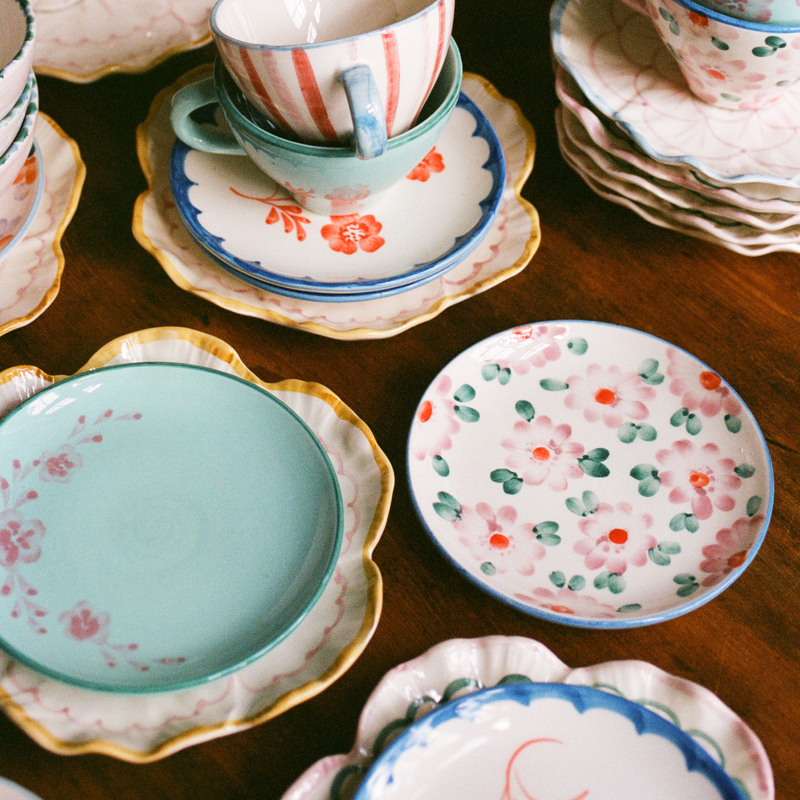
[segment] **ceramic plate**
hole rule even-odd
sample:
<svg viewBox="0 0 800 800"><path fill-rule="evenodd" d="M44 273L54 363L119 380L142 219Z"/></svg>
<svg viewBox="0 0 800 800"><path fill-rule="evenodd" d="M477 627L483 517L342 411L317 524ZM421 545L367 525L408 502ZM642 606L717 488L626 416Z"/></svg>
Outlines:
<svg viewBox="0 0 800 800"><path fill-rule="evenodd" d="M598 689L554 683L511 682L504 685L481 690L437 708L402 732L376 760L356 791L355 800L424 800L436 798L535 798L646 797L652 800L688 797L698 800L745 800L733 781L700 745L678 727L640 705Z"/></svg>
<svg viewBox="0 0 800 800"><path fill-rule="evenodd" d="M177 212L169 181L169 158L175 139L169 121L169 102L177 88L209 75L210 66L194 70L156 97L148 118L137 130L138 157L150 186L137 200L132 229L140 244L151 252L177 285L222 307L251 316L336 339L354 340L389 337L435 316L449 306L488 289L522 270L529 263L541 240L537 211L520 194L533 166L535 140L534 131L515 103L499 96L490 84L475 75L465 75L463 91L485 115L501 143L508 177L497 215L483 241L469 256L447 273L413 290L367 302L347 303L321 303L288 298L250 285L228 273L213 262L188 233Z"/></svg>
<svg viewBox="0 0 800 800"><path fill-rule="evenodd" d="M219 678L250 663L287 636L320 597L336 563L342 535L342 500L332 465L316 437L295 413L265 390L236 376L188 365L130 364L105 368L59 382L10 412L0 423L0 478L4 551L0 643L14 658L56 679L94 690L130 692L172 691Z"/></svg>
<svg viewBox="0 0 800 800"><path fill-rule="evenodd" d="M597 688L635 702L657 713L687 733L721 765L750 800L774 800L774 785L770 763L762 744L745 723L716 696L703 687L663 671L644 661L614 661L572 670L542 644L528 638L493 636L479 639L455 639L442 642L411 661L397 666L384 676L370 696L360 716L356 738L349 754L329 756L313 765L287 790L282 800L350 800L370 766L399 733L440 705L487 687L522 681L552 682Z"/></svg>
<svg viewBox="0 0 800 800"><path fill-rule="evenodd" d="M171 184L180 216L198 243L219 260L268 289L292 296L331 294L379 296L379 292L414 286L435 278L466 258L485 236L497 212L505 182L505 170L501 145L484 115L464 93L436 146L411 173L361 214L333 217L310 213L301 207L248 159L194 151L178 139L173 148L170 169ZM367 222L369 235L356 241L357 247L342 249L342 243Z"/></svg>
<svg viewBox="0 0 800 800"><path fill-rule="evenodd" d="M715 180L732 183L756 181L799 188L800 180L800 85L790 88L777 104L757 111L744 113L716 108L696 98L687 87L674 60L658 36L648 18L616 0L556 0L551 17L553 47L558 61L571 74L591 103L605 115L615 120L643 151L656 160L687 164Z"/></svg>
<svg viewBox="0 0 800 800"><path fill-rule="evenodd" d="M213 0L147 0L137 3L130 3L123 0L70 0L38 2L33 0L37 31L34 65L37 72L80 83L90 82L113 72L139 72L147 70L176 53L200 46L211 40L208 22ZM44 10L44 5L60 7L54 10Z"/></svg>
<svg viewBox="0 0 800 800"><path fill-rule="evenodd" d="M42 195L39 205L22 237L0 259L0 335L30 323L48 308L58 294L64 262L60 241L77 207L85 176L85 168L76 143L65 134L52 119L40 112L35 129L35 140L41 162L29 159L18 180L17 191L22 191L20 184L33 186L37 178L43 181ZM41 170L44 179L38 178Z"/></svg>
<svg viewBox="0 0 800 800"><path fill-rule="evenodd" d="M201 742L240 731L268 720L322 691L345 672L360 655L373 633L381 611L382 581L371 554L385 526L394 484L393 470L367 427L342 401L323 386L292 379L267 385L245 367L234 351L220 339L182 328L160 328L132 333L109 343L91 358L79 373L109 365L148 362L192 364L236 375L267 390L300 415L323 445L336 473L344 505L344 535L334 574L317 603L289 636L257 660L230 676L185 691L133 694L93 692L48 678L0 654L0 695L3 711L44 748L63 754L97 752L134 762L152 761ZM0 415L59 380L31 367L18 367L0 373Z"/></svg>
<svg viewBox="0 0 800 800"><path fill-rule="evenodd" d="M409 483L422 522L438 546L464 575L493 595L526 612L563 624L607 628L652 624L683 614L714 598L748 567L764 538L772 509L773 481L769 452L757 423L733 389L697 358L653 336L618 326L582 321L558 321L521 326L476 343L444 368L423 395L411 427L408 450Z"/></svg>
<svg viewBox="0 0 800 800"><path fill-rule="evenodd" d="M0 197L0 261L7 256L28 230L38 209L43 194L45 181L42 169L41 149L34 144L34 149L12 184Z"/></svg>
<svg viewBox="0 0 800 800"><path fill-rule="evenodd" d="M23 787L5 778L0 778L0 800L41 800L41 798Z"/></svg>

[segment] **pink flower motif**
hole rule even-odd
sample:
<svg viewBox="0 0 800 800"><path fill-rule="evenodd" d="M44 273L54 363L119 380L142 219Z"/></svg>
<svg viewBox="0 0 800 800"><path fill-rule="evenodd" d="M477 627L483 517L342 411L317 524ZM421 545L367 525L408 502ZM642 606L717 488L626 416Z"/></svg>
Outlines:
<svg viewBox="0 0 800 800"><path fill-rule="evenodd" d="M667 351L668 361L667 374L671 379L669 386L670 391L681 398L682 406L692 412L698 411L706 417L713 417L723 411L727 414L736 415L741 412L742 406L729 387L725 385L716 373L702 368L692 357L670 347Z"/></svg>
<svg viewBox="0 0 800 800"><path fill-rule="evenodd" d="M442 155L436 151L435 146L425 157L407 176L408 179L422 182L426 182L433 173L439 173L445 170L445 165Z"/></svg>
<svg viewBox="0 0 800 800"><path fill-rule="evenodd" d="M485 361L495 363L501 368L507 368L520 375L525 375L533 368L541 368L559 359L562 353L562 345L560 340L564 338L568 331L567 327L562 325L544 325L534 326L528 325L515 329L511 334L511 347L507 349L495 349L480 356Z"/></svg>
<svg viewBox="0 0 800 800"><path fill-rule="evenodd" d="M322 227L321 232L322 237L328 241L331 249L349 255L356 253L360 249L369 253L374 252L384 245L385 240L378 235L383 226L371 215L350 214L342 216L330 216L331 222Z"/></svg>
<svg viewBox="0 0 800 800"><path fill-rule="evenodd" d="M623 501L614 506L602 502L593 515L579 522L579 527L585 538L574 544L574 552L585 556L585 563L588 569L595 570L604 567L611 573L624 574L629 564L640 568L647 563L648 551L657 545L657 540L649 531L653 524L653 518L648 514L637 514L629 503Z"/></svg>
<svg viewBox="0 0 800 800"><path fill-rule="evenodd" d="M690 440L677 440L671 448L658 451L656 458L663 469L658 474L663 487L670 489L669 501L676 504L691 502L692 513L700 520L709 519L714 507L727 512L735 507L735 499L729 492L738 489L743 482L735 472L736 463L733 459L721 456L719 447L713 443L708 443L697 449Z"/></svg>
<svg viewBox="0 0 800 800"><path fill-rule="evenodd" d="M416 414L413 454L419 461L429 456L437 456L452 447L452 436L459 432L460 424L455 413L456 402L449 397L452 382L445 374L422 402Z"/></svg>
<svg viewBox="0 0 800 800"><path fill-rule="evenodd" d="M505 462L508 467L521 474L524 483L536 486L546 483L547 487L554 491L565 491L569 480L582 477L583 473L577 461L584 451L584 445L570 440L572 432L571 426L567 424L554 426L549 417L541 416L531 422L519 420L513 425L514 437L502 440L501 445L511 452Z"/></svg>
<svg viewBox="0 0 800 800"><path fill-rule="evenodd" d="M513 506L503 506L495 512L489 504L480 501L473 510L468 507L462 507L460 519L452 524L459 534L459 540L476 560L482 563L490 562L498 573L505 572L510 566L523 575L533 575L535 568L534 562L543 558L546 552L544 546L536 540L532 524L516 525L517 511Z"/></svg>
<svg viewBox="0 0 800 800"><path fill-rule="evenodd" d="M68 483L72 478L75 470L80 469L83 465L83 458L73 446L65 444L57 451L44 453L41 458L41 465L39 476L41 480L49 482Z"/></svg>
<svg viewBox="0 0 800 800"><path fill-rule="evenodd" d="M735 521L731 527L720 530L716 536L716 543L703 547L702 552L706 559L700 565L700 570L711 574L702 581L703 586L712 586L718 583L726 576L744 564L750 550L762 529L764 520L764 515L758 515L752 518L743 517Z"/></svg>
<svg viewBox="0 0 800 800"><path fill-rule="evenodd" d="M600 602L596 598L564 588L554 591L541 586L532 591L530 595L522 593L516 593L513 597L521 602L560 614L587 617L595 619L600 618L616 618L616 611L614 607Z"/></svg>
<svg viewBox="0 0 800 800"><path fill-rule="evenodd" d="M627 419L640 421L649 417L649 410L646 403L655 397L655 390L646 384L637 372L624 372L616 365L604 368L594 363L588 367L585 377L578 375L571 376L566 380L570 387L564 403L567 407L574 410L582 409L586 421L593 423L601 419L610 428L617 428Z"/></svg>
<svg viewBox="0 0 800 800"><path fill-rule="evenodd" d="M98 644L105 644L108 637L108 629L110 622L110 616L106 613L94 613L88 601L80 601L69 611L62 612L58 619L65 627L65 633L70 637L78 641L93 641Z"/></svg>
<svg viewBox="0 0 800 800"><path fill-rule="evenodd" d="M7 510L0 514L0 565L6 568L13 568L18 562L25 563L32 563L38 560L41 554L40 543L45 533L45 528L39 520L25 520L19 512L14 510Z"/></svg>

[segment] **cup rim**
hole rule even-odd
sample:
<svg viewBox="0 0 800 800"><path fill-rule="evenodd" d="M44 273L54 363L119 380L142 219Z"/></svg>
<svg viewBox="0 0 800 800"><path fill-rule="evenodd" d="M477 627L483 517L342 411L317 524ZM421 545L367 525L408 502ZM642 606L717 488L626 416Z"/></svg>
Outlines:
<svg viewBox="0 0 800 800"><path fill-rule="evenodd" d="M214 37L236 47L257 51L267 51L313 50L350 42L365 36L378 34L401 27L414 21L437 6L447 3L447 0L433 0L420 10L409 16L388 25L358 34L334 39L308 43L301 43L286 45L274 45L248 42L234 37L221 31L217 25L216 20L218 11L223 4L232 0L216 0L211 12L209 20L210 29Z"/></svg>
<svg viewBox="0 0 800 800"><path fill-rule="evenodd" d="M774 34L783 33L800 33L800 21L795 25L790 25L756 22L727 15L717 11L698 4L692 0L672 0L678 5L686 9L723 24L727 24L739 28L744 28L755 31Z"/></svg>
<svg viewBox="0 0 800 800"><path fill-rule="evenodd" d="M241 127L261 142L295 152L302 155L332 158L352 158L354 150L352 146L331 145L318 145L291 140L265 130L246 117L223 89L226 84L239 89L225 68L221 58L217 55L213 69L213 77L218 99L226 115L230 114ZM445 61L452 57L454 61L454 73L451 86L442 102L426 119L403 133L388 139L386 151L390 152L424 135L440 121L456 104L460 95L463 78L463 68L460 52L454 40L451 36ZM443 66L436 83L442 78Z"/></svg>
<svg viewBox="0 0 800 800"><path fill-rule="evenodd" d="M25 84L23 90L12 107L7 114L0 119L0 130L11 124L14 119L22 118L27 113L27 107L30 103L35 91L38 93L38 84L33 70L31 70Z"/></svg>
<svg viewBox="0 0 800 800"><path fill-rule="evenodd" d="M22 44L11 59L3 65L0 65L0 79L19 62L25 60L29 52L33 50L35 35L35 17L32 10L30 0L15 0L22 12L25 20L25 35Z"/></svg>

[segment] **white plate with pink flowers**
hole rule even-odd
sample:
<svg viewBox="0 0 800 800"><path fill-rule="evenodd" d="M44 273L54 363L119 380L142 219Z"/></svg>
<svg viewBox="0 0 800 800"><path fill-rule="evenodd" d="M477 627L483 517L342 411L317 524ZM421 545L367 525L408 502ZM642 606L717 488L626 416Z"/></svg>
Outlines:
<svg viewBox="0 0 800 800"><path fill-rule="evenodd" d="M708 602L735 581L753 560L766 534L773 503L773 475L768 449L756 420L738 395L716 372L685 351L651 335L625 327L586 321L555 321L524 325L495 335L472 346L444 368L423 395L411 427L408 449L409 482L420 519L439 548L466 577L498 598L530 614L568 625L608 628L648 625L681 615Z"/></svg>

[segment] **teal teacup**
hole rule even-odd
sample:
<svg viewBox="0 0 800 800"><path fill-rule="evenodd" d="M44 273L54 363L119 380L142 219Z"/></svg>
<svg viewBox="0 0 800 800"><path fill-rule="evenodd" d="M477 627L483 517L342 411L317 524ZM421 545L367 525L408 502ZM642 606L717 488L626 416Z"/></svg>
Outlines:
<svg viewBox="0 0 800 800"><path fill-rule="evenodd" d="M176 135L191 148L213 153L246 155L266 174L285 189L302 205L312 212L334 216L360 212L384 192L407 175L433 148L447 124L459 98L463 74L460 54L452 38L444 65L415 125L404 133L389 139L384 153L368 160L358 158L354 147L314 145L288 139L245 98L219 59L215 62L213 76L179 90L173 98L171 120ZM202 125L192 115L195 110L217 102L231 131Z"/></svg>

